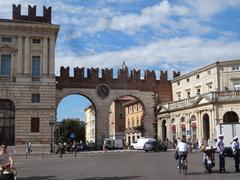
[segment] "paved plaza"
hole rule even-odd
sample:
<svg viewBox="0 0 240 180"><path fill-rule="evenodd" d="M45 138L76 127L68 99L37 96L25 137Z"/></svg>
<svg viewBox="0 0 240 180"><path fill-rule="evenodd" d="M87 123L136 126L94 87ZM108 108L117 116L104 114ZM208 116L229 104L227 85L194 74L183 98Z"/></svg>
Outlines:
<svg viewBox="0 0 240 180"><path fill-rule="evenodd" d="M190 154L188 159L189 163L189 170L187 176L178 174L176 167L176 163L173 157L174 151L164 152L151 152L147 153L140 151L115 151L113 152L94 152L78 153L76 158L73 154L64 155L62 159L55 155L45 155L44 158L40 155L30 155L28 159L24 159L24 156L18 156L15 158L16 162L16 167L18 171L17 179L20 180L104 180L102 179L111 180L131 180L135 179L144 180L155 180L160 179L164 180L183 179L203 180L205 178L222 180L220 179L239 179L240 173L234 173L233 160L232 158L226 158L226 165L227 173L223 174L219 174L217 171L219 161L211 174L205 173L201 163L202 163L202 153L198 152Z"/></svg>

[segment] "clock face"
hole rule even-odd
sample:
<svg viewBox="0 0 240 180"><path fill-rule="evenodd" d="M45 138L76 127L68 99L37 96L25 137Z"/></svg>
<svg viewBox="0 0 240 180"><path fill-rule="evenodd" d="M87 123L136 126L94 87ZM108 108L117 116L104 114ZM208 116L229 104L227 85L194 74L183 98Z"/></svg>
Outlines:
<svg viewBox="0 0 240 180"><path fill-rule="evenodd" d="M99 85L97 88L97 94L101 97L107 97L109 94L109 90L108 86L104 85Z"/></svg>

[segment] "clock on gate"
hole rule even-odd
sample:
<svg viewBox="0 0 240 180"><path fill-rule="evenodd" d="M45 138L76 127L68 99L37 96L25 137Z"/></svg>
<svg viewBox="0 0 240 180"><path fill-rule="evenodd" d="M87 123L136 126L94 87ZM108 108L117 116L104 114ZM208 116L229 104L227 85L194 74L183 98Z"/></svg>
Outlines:
<svg viewBox="0 0 240 180"><path fill-rule="evenodd" d="M97 94L101 97L107 97L109 95L109 91L110 91L108 86L103 84L102 84L98 86L97 89Z"/></svg>

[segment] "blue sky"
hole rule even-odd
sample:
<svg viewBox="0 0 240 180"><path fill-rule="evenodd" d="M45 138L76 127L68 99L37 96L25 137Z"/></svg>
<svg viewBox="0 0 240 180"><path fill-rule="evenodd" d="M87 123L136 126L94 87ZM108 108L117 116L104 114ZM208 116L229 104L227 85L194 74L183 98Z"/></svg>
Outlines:
<svg viewBox="0 0 240 180"><path fill-rule="evenodd" d="M12 3L22 4L23 13L27 13L27 5L38 5L38 14L41 15L43 5L52 6L52 16L54 24L60 24L61 28L57 41L56 54L56 74L58 74L60 65L75 67L96 67L103 68L108 67L118 69L124 60L130 69L134 68L143 70L148 69L157 71L162 70L168 70L170 75L172 70L177 70L183 73L216 61L227 60L240 59L240 51L238 50L240 46L240 0L149 0L64 0L60 1L46 0L10 0L0 2L1 9L0 14L0 18L11 18L11 14ZM67 114L67 116L78 116L71 112L71 115Z"/></svg>

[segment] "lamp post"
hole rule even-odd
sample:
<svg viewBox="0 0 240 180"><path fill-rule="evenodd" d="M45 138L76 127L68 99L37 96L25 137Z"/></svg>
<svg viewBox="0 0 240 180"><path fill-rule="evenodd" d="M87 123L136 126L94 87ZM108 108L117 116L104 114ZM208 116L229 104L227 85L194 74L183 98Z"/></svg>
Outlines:
<svg viewBox="0 0 240 180"><path fill-rule="evenodd" d="M52 134L53 130L54 123L53 114L51 113L50 121L49 124L51 129L50 130L50 151L52 154L53 150L53 139L52 135L53 133Z"/></svg>

